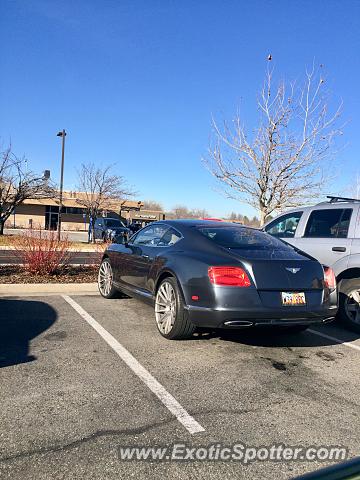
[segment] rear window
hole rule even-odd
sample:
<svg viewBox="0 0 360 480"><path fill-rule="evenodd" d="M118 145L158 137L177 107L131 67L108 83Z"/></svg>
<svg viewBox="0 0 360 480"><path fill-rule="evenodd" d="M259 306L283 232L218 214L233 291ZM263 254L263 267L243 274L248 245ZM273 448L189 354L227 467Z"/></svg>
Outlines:
<svg viewBox="0 0 360 480"><path fill-rule="evenodd" d="M241 227L201 227L197 230L210 240L219 245L226 248L261 249L271 249L292 250L292 248L280 240L258 230Z"/></svg>
<svg viewBox="0 0 360 480"><path fill-rule="evenodd" d="M114 219L108 219L104 221L106 222L105 223L106 227L110 228L113 227L124 227L124 225L120 220Z"/></svg>
<svg viewBox="0 0 360 480"><path fill-rule="evenodd" d="M305 237L330 238L345 238L347 237L352 211L352 209L321 209L319 210L314 210L311 214L309 218L305 232Z"/></svg>

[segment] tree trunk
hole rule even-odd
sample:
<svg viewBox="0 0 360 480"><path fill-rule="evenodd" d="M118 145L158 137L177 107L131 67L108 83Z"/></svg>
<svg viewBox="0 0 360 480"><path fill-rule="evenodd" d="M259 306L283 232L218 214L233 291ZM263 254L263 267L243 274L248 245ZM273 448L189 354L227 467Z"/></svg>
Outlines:
<svg viewBox="0 0 360 480"><path fill-rule="evenodd" d="M266 216L266 212L262 210L260 210L260 227L261 227L265 224Z"/></svg>
<svg viewBox="0 0 360 480"><path fill-rule="evenodd" d="M4 222L5 224L4 220L0 219L0 235L3 235L4 231L3 233L4 227Z"/></svg>
<svg viewBox="0 0 360 480"><path fill-rule="evenodd" d="M95 221L93 221L92 226L92 243L94 244L96 243L95 236Z"/></svg>

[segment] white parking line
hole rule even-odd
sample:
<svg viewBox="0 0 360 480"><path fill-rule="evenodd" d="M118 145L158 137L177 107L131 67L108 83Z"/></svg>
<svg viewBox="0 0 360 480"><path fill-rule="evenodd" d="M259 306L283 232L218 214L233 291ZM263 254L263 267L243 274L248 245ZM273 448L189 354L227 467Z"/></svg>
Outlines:
<svg viewBox="0 0 360 480"><path fill-rule="evenodd" d="M123 346L104 328L89 314L76 302L72 298L67 295L62 295L65 301L74 308L74 309L88 324L94 328L97 332L119 356L125 363L145 384L159 399L166 407L191 434L206 431L179 403L151 374L149 371L144 368L128 350Z"/></svg>
<svg viewBox="0 0 360 480"><path fill-rule="evenodd" d="M353 343L343 341L343 340L337 338L311 329L306 330L311 333L336 342L340 344L354 349L358 351L360 351L360 346L352 344Z"/></svg>

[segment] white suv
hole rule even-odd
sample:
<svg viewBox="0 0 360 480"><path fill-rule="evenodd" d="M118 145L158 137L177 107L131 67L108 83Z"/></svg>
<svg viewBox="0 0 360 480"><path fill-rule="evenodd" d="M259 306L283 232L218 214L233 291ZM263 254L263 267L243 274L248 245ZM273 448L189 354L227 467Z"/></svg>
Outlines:
<svg viewBox="0 0 360 480"><path fill-rule="evenodd" d="M339 293L339 318L351 328L360 334L360 200L338 197L326 197L330 200L310 207L304 207L290 210L267 223L262 229L266 232L291 244L309 254L325 265L332 267L337 278Z"/></svg>

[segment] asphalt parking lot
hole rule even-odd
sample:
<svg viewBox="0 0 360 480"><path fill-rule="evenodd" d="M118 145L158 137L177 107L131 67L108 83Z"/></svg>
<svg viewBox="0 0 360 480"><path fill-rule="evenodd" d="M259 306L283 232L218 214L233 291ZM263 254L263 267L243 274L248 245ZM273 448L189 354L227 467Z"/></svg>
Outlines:
<svg viewBox="0 0 360 480"><path fill-rule="evenodd" d="M359 455L360 407L358 384L360 369L360 341L358 336L332 325L296 335L281 335L213 332L196 336L191 340L179 342L166 341L156 331L152 307L130 298L106 300L97 295L71 296L11 297L0 300L0 386L1 398L0 421L0 479L35 479L204 478L286 479L320 467L320 462L267 462L255 461L248 465L222 461L120 461L117 450L121 446L165 446L180 442L192 446L215 444L230 445L240 442L252 446L279 444L311 446L345 445L351 457Z"/></svg>

